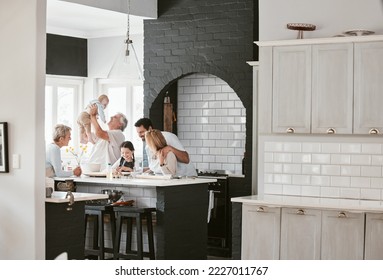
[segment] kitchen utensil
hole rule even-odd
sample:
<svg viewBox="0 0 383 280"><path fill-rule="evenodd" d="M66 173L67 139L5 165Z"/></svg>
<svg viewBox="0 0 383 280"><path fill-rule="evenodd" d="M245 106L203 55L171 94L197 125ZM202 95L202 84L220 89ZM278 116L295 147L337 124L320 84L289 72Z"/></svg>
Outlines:
<svg viewBox="0 0 383 280"><path fill-rule="evenodd" d="M110 202L115 202L119 200L123 194L123 192L121 191L113 190L109 189L105 189L101 191L103 194L107 194L109 197Z"/></svg>

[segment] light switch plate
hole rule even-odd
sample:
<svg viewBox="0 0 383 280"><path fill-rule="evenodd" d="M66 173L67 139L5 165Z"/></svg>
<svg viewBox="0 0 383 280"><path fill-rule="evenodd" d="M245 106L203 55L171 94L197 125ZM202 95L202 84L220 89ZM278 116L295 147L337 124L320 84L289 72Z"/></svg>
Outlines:
<svg viewBox="0 0 383 280"><path fill-rule="evenodd" d="M18 154L13 154L12 159L12 165L14 169L19 169L20 167L20 155Z"/></svg>

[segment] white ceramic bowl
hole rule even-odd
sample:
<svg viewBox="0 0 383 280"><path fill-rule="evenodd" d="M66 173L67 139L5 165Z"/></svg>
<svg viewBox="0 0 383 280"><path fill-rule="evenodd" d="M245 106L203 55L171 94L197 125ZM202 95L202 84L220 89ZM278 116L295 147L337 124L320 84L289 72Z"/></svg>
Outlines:
<svg viewBox="0 0 383 280"><path fill-rule="evenodd" d="M81 167L83 172L100 172L101 166L101 164L97 163L85 163L87 164L82 164Z"/></svg>

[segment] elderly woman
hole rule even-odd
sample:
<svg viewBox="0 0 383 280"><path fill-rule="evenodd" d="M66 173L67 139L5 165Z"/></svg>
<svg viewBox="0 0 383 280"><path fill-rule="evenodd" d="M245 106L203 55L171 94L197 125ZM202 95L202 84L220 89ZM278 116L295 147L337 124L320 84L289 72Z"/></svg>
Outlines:
<svg viewBox="0 0 383 280"><path fill-rule="evenodd" d="M153 160L158 161L160 167L160 171L156 170L151 170L156 173L169 174L176 175L177 171L177 159L175 155L172 151L169 151L165 157L164 155L163 148L167 146L167 143L163 135L160 130L152 129L145 132L145 141L149 148L152 155Z"/></svg>
<svg viewBox="0 0 383 280"><path fill-rule="evenodd" d="M74 175L77 176L81 176L81 168L77 167L72 171L66 171L62 170L62 165L60 148L68 145L68 144L71 139L71 128L63 124L59 124L55 126L53 133L53 143L48 144L46 151L46 177L69 177Z"/></svg>

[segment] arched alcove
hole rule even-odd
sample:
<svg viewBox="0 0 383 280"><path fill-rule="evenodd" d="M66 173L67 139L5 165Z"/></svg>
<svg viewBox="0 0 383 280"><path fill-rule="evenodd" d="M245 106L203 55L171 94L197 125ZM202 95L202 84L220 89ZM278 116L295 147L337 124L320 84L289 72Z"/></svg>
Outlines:
<svg viewBox="0 0 383 280"><path fill-rule="evenodd" d="M198 170L224 170L230 173L242 174L242 161L245 150L246 142L246 109L236 92L222 79L214 75L205 73L191 73L193 74L184 75L174 80L164 88L150 106L150 118L153 120L155 127L163 129L161 116L163 116L162 111L163 100L166 92L172 101L175 115L175 119L173 132L177 134L190 156L191 160L195 165Z"/></svg>

